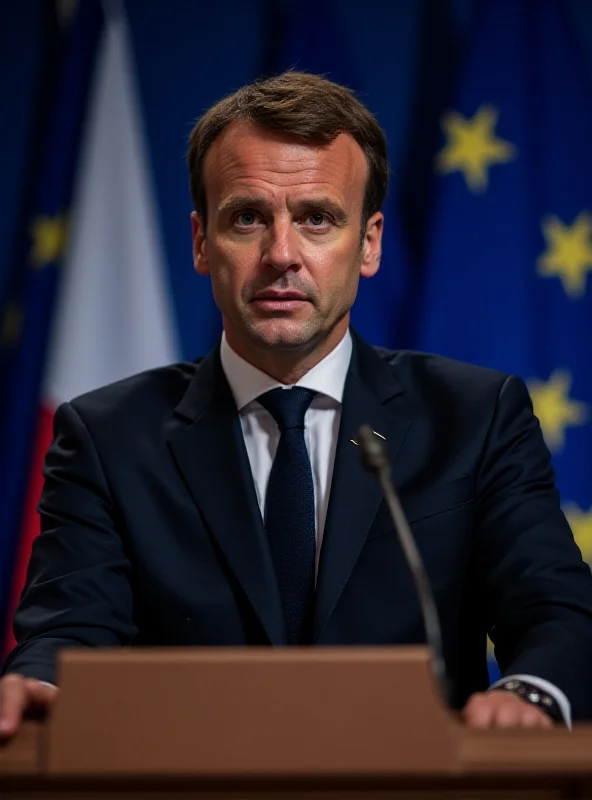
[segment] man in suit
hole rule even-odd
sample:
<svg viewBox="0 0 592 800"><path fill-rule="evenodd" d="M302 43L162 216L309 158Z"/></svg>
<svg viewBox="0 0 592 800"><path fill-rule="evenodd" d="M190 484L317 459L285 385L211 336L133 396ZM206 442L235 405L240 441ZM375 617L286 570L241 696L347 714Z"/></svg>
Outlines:
<svg viewBox="0 0 592 800"><path fill-rule="evenodd" d="M427 567L439 611L454 703L475 726L540 726L589 716L592 710L592 580L561 511L547 452L523 382L514 377L429 355L374 349L348 328L359 277L371 278L379 267L383 218L380 210L388 182L387 144L375 119L346 89L316 76L288 73L245 87L217 104L198 122L190 138L193 251L196 272L209 276L225 327L221 344L202 360L150 371L75 399L58 409L40 506L42 532L35 543L24 593L15 618L16 647L6 661L0 692L2 737L11 736L27 708L50 706L57 693L56 658L60 648L143 645L381 645L424 641L424 628L413 585L377 483L361 467L356 432L365 422L386 442L402 501ZM487 691L486 634L492 636L503 677L501 686Z"/></svg>

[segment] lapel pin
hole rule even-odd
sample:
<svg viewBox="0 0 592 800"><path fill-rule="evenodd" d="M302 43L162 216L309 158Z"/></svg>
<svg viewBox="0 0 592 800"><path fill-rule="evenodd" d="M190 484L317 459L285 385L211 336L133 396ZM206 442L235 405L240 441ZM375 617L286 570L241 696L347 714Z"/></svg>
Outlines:
<svg viewBox="0 0 592 800"><path fill-rule="evenodd" d="M375 431L372 431L376 436L386 441L386 437L385 437L381 434ZM359 446L359 442L355 439L351 438L349 441L354 444L354 445Z"/></svg>

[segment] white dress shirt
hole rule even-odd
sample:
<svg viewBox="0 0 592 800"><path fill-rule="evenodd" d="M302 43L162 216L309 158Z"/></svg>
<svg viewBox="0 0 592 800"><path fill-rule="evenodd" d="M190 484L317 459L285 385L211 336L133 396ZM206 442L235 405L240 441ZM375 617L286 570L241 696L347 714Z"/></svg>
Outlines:
<svg viewBox="0 0 592 800"><path fill-rule="evenodd" d="M329 499L336 447L340 423L343 392L352 352L352 340L349 329L339 344L294 385L317 391L305 416L305 441L311 465L313 479L316 517L316 567L317 571ZM260 509L263 518L268 483L280 436L277 424L271 415L256 399L266 392L279 387L289 391L292 387L280 383L233 352L223 334L220 353L222 366L236 403Z"/></svg>

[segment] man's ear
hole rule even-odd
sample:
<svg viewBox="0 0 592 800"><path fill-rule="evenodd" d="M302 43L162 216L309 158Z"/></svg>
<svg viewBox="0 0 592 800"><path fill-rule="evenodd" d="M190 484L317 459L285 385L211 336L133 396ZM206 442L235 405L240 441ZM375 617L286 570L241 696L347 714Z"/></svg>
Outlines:
<svg viewBox="0 0 592 800"><path fill-rule="evenodd" d="M379 268L380 264L382 241L382 236L384 217L381 212L375 212L368 220L362 246L362 259L360 269L360 273L362 277L371 277L375 275Z"/></svg>
<svg viewBox="0 0 592 800"><path fill-rule="evenodd" d="M205 276L209 275L210 271L206 248L206 235L205 226L202 219L195 210L191 214L193 254L194 268L199 275Z"/></svg>

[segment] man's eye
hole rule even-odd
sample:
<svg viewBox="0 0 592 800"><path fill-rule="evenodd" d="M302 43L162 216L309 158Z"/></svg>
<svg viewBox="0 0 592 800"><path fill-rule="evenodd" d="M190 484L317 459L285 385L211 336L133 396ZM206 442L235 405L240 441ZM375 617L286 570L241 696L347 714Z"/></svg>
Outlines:
<svg viewBox="0 0 592 800"><path fill-rule="evenodd" d="M247 227L253 226L257 220L257 215L253 212L241 212L236 216L235 220L240 226Z"/></svg>
<svg viewBox="0 0 592 800"><path fill-rule="evenodd" d="M319 227L323 226L328 223L328 219L326 214L319 212L318 213L310 214L307 219L313 227Z"/></svg>

